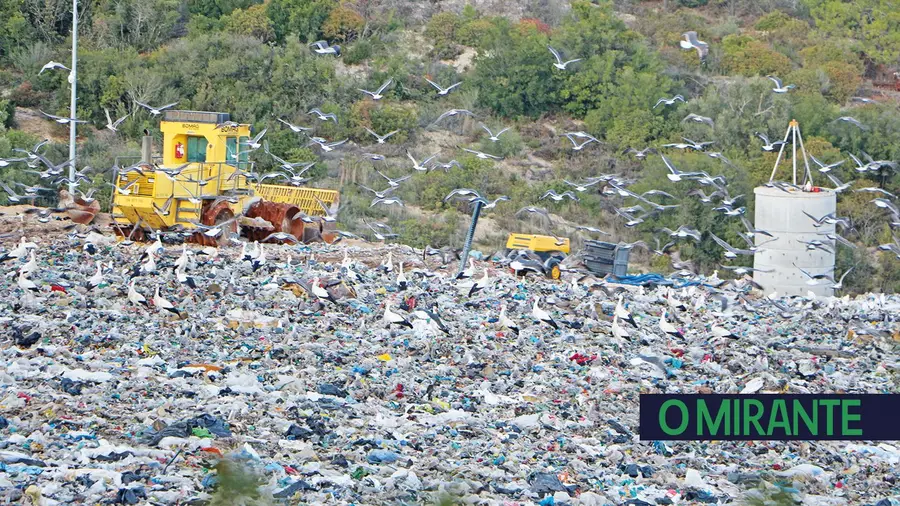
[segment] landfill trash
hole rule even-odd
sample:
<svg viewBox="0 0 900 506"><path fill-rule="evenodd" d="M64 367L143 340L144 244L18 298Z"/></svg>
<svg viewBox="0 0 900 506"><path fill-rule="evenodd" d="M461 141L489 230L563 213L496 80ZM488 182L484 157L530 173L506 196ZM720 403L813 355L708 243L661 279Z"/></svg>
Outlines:
<svg viewBox="0 0 900 506"><path fill-rule="evenodd" d="M182 247L167 245L156 257L156 273L131 276L148 244L119 245L97 239L96 254L85 253L82 238L49 234L38 238L37 268L29 278L41 287L26 294L18 287L15 260L0 267L0 504L174 504L236 503L242 493L280 504L435 504L444 496L463 504L602 505L721 504L781 494L806 504L898 505L900 450L889 442L689 442L640 440L638 398L639 393L877 393L898 391L897 329L900 304L898 296L772 300L705 287L702 279L673 289L616 285L564 272L561 282L538 276L515 277L502 263L474 259L476 280L487 270L490 284L471 296L458 288L455 263L446 265L404 245L267 245L268 264L254 271L235 248L223 247L213 259L196 253L186 269L198 288L180 283L172 267ZM389 251L408 279L400 292L397 270L380 268ZM535 300L560 328L532 319ZM156 288L179 312L160 311L153 301ZM385 325L385 304L411 325ZM85 285L100 261L104 283L88 290ZM659 323L664 313L684 339L663 333ZM725 328L738 339L717 337L711 326ZM336 300L311 289L313 280ZM147 304L130 294L129 281Z"/></svg>

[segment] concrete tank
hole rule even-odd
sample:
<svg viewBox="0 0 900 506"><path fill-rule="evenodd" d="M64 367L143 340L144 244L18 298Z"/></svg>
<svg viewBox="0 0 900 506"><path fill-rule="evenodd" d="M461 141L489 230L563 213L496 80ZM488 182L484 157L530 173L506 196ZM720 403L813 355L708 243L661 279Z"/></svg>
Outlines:
<svg viewBox="0 0 900 506"><path fill-rule="evenodd" d="M755 191L755 228L770 232L776 239L770 242L771 238L757 234L754 241L761 249L754 255L754 269L772 269L772 273L754 272L754 280L763 287L766 295L776 291L779 295L804 296L810 291L819 296L833 296L833 290L827 280L819 280L819 284L811 286L806 283L810 280L796 267L800 267L814 275L824 273L833 274L835 255L820 249L807 250L806 245L799 242L819 239L827 244L832 242L821 234L834 233L836 226L827 224L816 227L814 222L804 211L817 218L836 211L836 195L833 191L805 192L799 191L788 193L777 188L757 187ZM835 246L829 246L833 252Z"/></svg>

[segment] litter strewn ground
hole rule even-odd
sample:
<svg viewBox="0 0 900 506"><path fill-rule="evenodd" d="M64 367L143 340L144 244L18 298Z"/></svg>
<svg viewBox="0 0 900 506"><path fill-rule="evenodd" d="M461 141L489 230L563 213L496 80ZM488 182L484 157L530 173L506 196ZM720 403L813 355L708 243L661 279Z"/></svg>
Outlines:
<svg viewBox="0 0 900 506"><path fill-rule="evenodd" d="M616 288L569 272L560 283L533 276L515 278L503 264L477 260L472 279L455 280L457 265L400 245L264 245L261 261L252 245L209 250L169 243L153 253L154 272L141 258L152 243L122 245L106 235L69 236L55 232L27 238L37 247L0 265L0 503L18 504L415 504L434 504L445 496L464 504L714 504L781 496L808 504L897 504L900 449L892 443L795 442L668 442L639 440L638 395L643 392L812 392L897 392L900 297L877 295L848 299L770 301L697 285L672 290L631 288L620 293L638 328L619 320L613 333ZM35 263L26 276L38 289L22 289L19 272L34 252ZM659 322L664 311L685 339L663 334ZM384 326L385 305L411 325ZM560 329L533 319L534 299ZM488 284L470 296L471 284L488 269ZM168 312L153 302L156 290L174 309ZM147 305L128 298L130 280ZM735 338L713 336L713 326L732 332ZM500 320L501 305L518 334ZM16 248L18 237L6 239L4 252ZM407 288L397 285L401 261Z"/></svg>

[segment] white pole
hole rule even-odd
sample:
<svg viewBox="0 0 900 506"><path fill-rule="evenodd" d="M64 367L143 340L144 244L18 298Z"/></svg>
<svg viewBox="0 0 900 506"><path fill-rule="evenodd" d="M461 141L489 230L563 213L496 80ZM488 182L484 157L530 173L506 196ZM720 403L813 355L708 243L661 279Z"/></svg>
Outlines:
<svg viewBox="0 0 900 506"><path fill-rule="evenodd" d="M70 84L71 86L70 111L70 118L75 119L77 98L76 92L77 74L77 45L78 23L78 0L73 0L72 15L73 20L72 31L72 46ZM70 120L69 159L70 163L69 168L69 192L73 199L75 192L75 179L76 165L75 161L76 153L76 123Z"/></svg>
<svg viewBox="0 0 900 506"><path fill-rule="evenodd" d="M779 164L782 158L782 157L786 143L791 133L791 126L786 130L786 134L780 147L772 172L770 176L770 182L773 181Z"/></svg>
<svg viewBox="0 0 900 506"><path fill-rule="evenodd" d="M797 134L799 141L800 146L804 161L806 173L806 177L808 181L809 181L811 185L813 184L812 173L810 169L808 158L803 143L802 134L799 130Z"/></svg>
<svg viewBox="0 0 900 506"><path fill-rule="evenodd" d="M793 183L796 187L797 181L797 165L796 150L797 152L796 126L792 125L791 129L793 134L792 145L792 154L793 176Z"/></svg>

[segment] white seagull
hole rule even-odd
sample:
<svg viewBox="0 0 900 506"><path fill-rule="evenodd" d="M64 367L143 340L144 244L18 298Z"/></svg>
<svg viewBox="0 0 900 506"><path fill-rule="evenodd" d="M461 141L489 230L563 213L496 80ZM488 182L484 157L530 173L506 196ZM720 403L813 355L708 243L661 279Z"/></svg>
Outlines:
<svg viewBox="0 0 900 506"><path fill-rule="evenodd" d="M556 63L553 64L554 67L560 70L565 70L568 65L582 60L582 58L578 58L570 60L564 62L559 52L552 47L548 45L548 50L552 53L556 60Z"/></svg>
<svg viewBox="0 0 900 506"><path fill-rule="evenodd" d="M654 109L660 105L664 105L668 106L673 105L678 101L685 102L685 100L683 96L679 94L671 98L660 98L654 106L653 109Z"/></svg>
<svg viewBox="0 0 900 506"><path fill-rule="evenodd" d="M502 129L496 133L492 133L492 132L485 124L481 123L480 125L482 129L483 129L487 132L489 136L489 140L493 142L499 141L499 136L510 129L512 127L506 127Z"/></svg>
<svg viewBox="0 0 900 506"><path fill-rule="evenodd" d="M695 31L688 31L683 34L683 39L679 41L680 47L684 50L689 50L693 49L697 50L701 62L703 62L708 54L709 48L707 43L699 40Z"/></svg>
<svg viewBox="0 0 900 506"><path fill-rule="evenodd" d="M168 104L161 107L154 107L141 102L135 100L136 104L148 110L152 115L156 116L160 115L163 111L171 108L177 105L178 102Z"/></svg>
<svg viewBox="0 0 900 506"><path fill-rule="evenodd" d="M384 135L380 135L368 128L364 127L367 133L375 137L378 144L384 144L387 139L392 136L398 133L400 130L395 130L388 133Z"/></svg>
<svg viewBox="0 0 900 506"><path fill-rule="evenodd" d="M126 113L126 115L114 121L112 121L110 114L108 109L104 108L105 115L107 120L106 128L112 131L116 132L119 125L131 115Z"/></svg>
<svg viewBox="0 0 900 506"><path fill-rule="evenodd" d="M445 88L433 81L427 78L424 79L436 89L438 95L443 96L447 95L448 93L456 87L462 84L461 81L451 85L449 87Z"/></svg>
<svg viewBox="0 0 900 506"><path fill-rule="evenodd" d="M775 83L776 87L772 91L776 93L786 93L790 90L796 87L795 85L791 84L787 85L783 85L782 80L776 77L770 75L766 77L771 80Z"/></svg>
<svg viewBox="0 0 900 506"><path fill-rule="evenodd" d="M548 312L538 306L538 299L539 298L535 297L533 306L532 311L532 316L537 320L547 324L554 328L558 330L559 328L558 324L556 323Z"/></svg>
<svg viewBox="0 0 900 506"><path fill-rule="evenodd" d="M385 305L385 310L383 318L389 328L393 324L407 327L411 329L414 328L412 324L402 316L390 310L390 302L386 300Z"/></svg>
<svg viewBox="0 0 900 506"><path fill-rule="evenodd" d="M159 292L159 286L156 286L155 293L153 299L154 304L160 311L165 310L177 315L180 315L180 311L178 310L176 306L166 299L161 296Z"/></svg>
<svg viewBox="0 0 900 506"><path fill-rule="evenodd" d="M383 98L383 93L386 88L392 84L393 80L394 79L390 78L384 83L374 92L363 89L358 90L372 97L373 100L378 100Z"/></svg>

